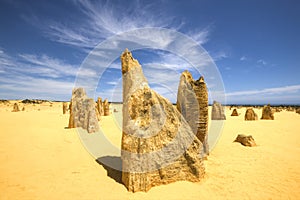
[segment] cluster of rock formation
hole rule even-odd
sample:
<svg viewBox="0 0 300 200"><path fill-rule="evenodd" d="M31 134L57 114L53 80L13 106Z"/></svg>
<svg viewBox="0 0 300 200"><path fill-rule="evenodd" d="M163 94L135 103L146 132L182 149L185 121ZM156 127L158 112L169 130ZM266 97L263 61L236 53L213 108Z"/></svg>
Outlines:
<svg viewBox="0 0 300 200"><path fill-rule="evenodd" d="M288 106L287 108L286 106L286 111L291 111L291 112L295 111L295 108L290 106Z"/></svg>
<svg viewBox="0 0 300 200"><path fill-rule="evenodd" d="M207 139L208 141L208 94L206 85L202 76L198 80L194 80L190 72L184 71L181 75L178 89L177 102L177 109L182 115L185 119L198 139L202 142L203 146L203 152L204 156L209 155L209 149Z"/></svg>
<svg viewBox="0 0 300 200"><path fill-rule="evenodd" d="M41 104L45 102L50 102L48 100L34 99L24 99L26 100L22 100L21 103L26 104Z"/></svg>
<svg viewBox="0 0 300 200"><path fill-rule="evenodd" d="M274 120L274 117L273 112L270 106L270 104L264 106L262 111L262 115L261 119L268 120Z"/></svg>
<svg viewBox="0 0 300 200"><path fill-rule="evenodd" d="M213 101L211 116L211 119L214 120L226 120L226 117L224 113L224 109L222 105L218 102L217 101Z"/></svg>
<svg viewBox="0 0 300 200"><path fill-rule="evenodd" d="M70 105L70 107L69 128L76 128L80 127L86 130L87 130L88 133L92 133L98 131L99 129L98 121L95 107L95 103L93 99L92 98L88 98L83 88L74 88L72 92L72 97Z"/></svg>
<svg viewBox="0 0 300 200"><path fill-rule="evenodd" d="M106 98L102 103L102 98L100 97L98 97L97 102L97 109L99 113L100 116L109 116L110 114L110 110L109 108L110 104Z"/></svg>
<svg viewBox="0 0 300 200"><path fill-rule="evenodd" d="M232 116L238 116L239 115L237 111L237 109L234 109L231 115Z"/></svg>
<svg viewBox="0 0 300 200"><path fill-rule="evenodd" d="M242 134L239 134L235 140L234 141L234 142L238 142L245 146L247 146L251 147L256 146L256 142L255 142L253 137L251 135L247 136Z"/></svg>
<svg viewBox="0 0 300 200"><path fill-rule="evenodd" d="M258 120L258 116L257 115L252 108L248 108L246 111L244 119L247 121Z"/></svg>
<svg viewBox="0 0 300 200"><path fill-rule="evenodd" d="M166 99L158 94L150 88L146 79L143 74L142 69L138 61L133 58L131 53L126 49L121 56L123 83L123 123L122 146L122 181L128 190L133 192L140 191L147 191L154 186L181 180L198 181L204 177L204 168L202 158L200 154L203 148L201 141L195 135L187 122L177 109Z"/></svg>

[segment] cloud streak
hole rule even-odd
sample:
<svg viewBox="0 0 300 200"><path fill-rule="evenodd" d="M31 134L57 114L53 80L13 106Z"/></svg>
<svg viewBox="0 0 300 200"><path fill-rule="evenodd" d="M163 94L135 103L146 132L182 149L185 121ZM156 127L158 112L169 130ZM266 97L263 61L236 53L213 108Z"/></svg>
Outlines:
<svg viewBox="0 0 300 200"><path fill-rule="evenodd" d="M226 94L227 97L238 96L245 96L262 95L272 95L283 94L292 93L296 93L300 91L300 85L292 85L290 86L285 86L272 88L268 88L260 90L254 90L242 91L227 93Z"/></svg>
<svg viewBox="0 0 300 200"><path fill-rule="evenodd" d="M79 0L71 1L77 9L85 16L80 23L72 24L47 19L41 20L34 16L29 17L25 15L23 18L32 24L36 25L43 30L47 37L56 42L77 47L83 50L87 51L93 48L102 41L114 35L136 29L153 27L168 28L181 31L184 24L183 20L178 21L174 17L166 15L164 11L155 3L145 4L142 5L140 1L135 1L129 5L121 1L113 4L111 1L99 2ZM207 43L211 28L207 27L201 30L195 30L184 33L188 35L201 44Z"/></svg>
<svg viewBox="0 0 300 200"><path fill-rule="evenodd" d="M265 60L261 59L257 61L258 64L267 65L267 62Z"/></svg>
<svg viewBox="0 0 300 200"><path fill-rule="evenodd" d="M0 71L1 75L0 79L1 87L1 98L8 98L6 97L15 98L48 98L53 99L58 98L62 99L70 93L74 84L74 81L78 67L67 63L61 60L43 55L40 56L31 54L21 54L14 57L10 56L1 48L0 59ZM95 74L90 71L86 71L86 74L91 76Z"/></svg>

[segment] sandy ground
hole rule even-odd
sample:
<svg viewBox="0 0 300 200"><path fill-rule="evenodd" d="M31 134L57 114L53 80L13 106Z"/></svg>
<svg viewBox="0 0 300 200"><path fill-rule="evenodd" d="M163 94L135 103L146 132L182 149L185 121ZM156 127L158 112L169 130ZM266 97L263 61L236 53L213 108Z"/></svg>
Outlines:
<svg viewBox="0 0 300 200"><path fill-rule="evenodd" d="M221 137L205 163L206 169L206 176L200 183L192 183L183 181L161 186L155 187L146 193L142 192L134 193L128 192L115 176L108 175L109 170L96 162L94 157L86 150L78 136L76 129L64 129L68 124L68 114L62 115L62 103L53 103L51 108L49 103L44 103L40 105L25 105L25 111L19 112L11 112L13 104L7 105L0 104L0 120L1 124L0 135L0 199L165 199L300 199L300 115L293 112L283 111L275 114L275 121L243 121L245 108L237 109L241 116L231 117L231 111L227 108L226 113L227 117ZM116 146L120 145L121 131L118 127L117 121L113 114L112 116L102 118L101 127L108 139ZM238 134L251 134L259 146L250 148L232 142ZM260 118L262 109L255 109ZM24 105L20 104L21 110Z"/></svg>

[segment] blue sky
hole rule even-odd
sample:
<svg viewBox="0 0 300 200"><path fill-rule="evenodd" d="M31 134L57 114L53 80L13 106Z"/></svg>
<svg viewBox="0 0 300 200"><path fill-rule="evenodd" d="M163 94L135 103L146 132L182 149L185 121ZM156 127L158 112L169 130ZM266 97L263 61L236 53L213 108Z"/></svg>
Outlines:
<svg viewBox="0 0 300 200"><path fill-rule="evenodd" d="M227 103L270 104L300 104L300 68L299 64L300 52L300 2L295 0L233 1L210 1L206 0L174 1L79 1L75 0L63 1L18 1L0 0L0 99L13 99L36 98L58 100L69 100L72 92L78 71L87 56L98 44L115 35L145 27L165 28L178 31L193 39L207 51L215 63L223 81L226 95ZM185 69L193 70L187 61L169 52L156 49L133 50L134 57L138 59L142 65L146 76L152 88L175 103L180 73ZM121 91L122 85L119 59L117 59L107 68L97 85L95 96L100 96L116 101L121 100ZM214 76L204 77L208 82L209 89L213 93ZM87 78L96 74L94 71L87 69L80 70ZM195 79L200 76L201 73L193 73Z"/></svg>

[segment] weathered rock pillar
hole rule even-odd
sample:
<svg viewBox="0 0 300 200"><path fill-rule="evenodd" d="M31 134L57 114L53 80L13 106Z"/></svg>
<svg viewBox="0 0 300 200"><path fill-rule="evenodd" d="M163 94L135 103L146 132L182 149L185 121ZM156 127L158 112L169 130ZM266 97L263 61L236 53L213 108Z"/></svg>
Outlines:
<svg viewBox="0 0 300 200"><path fill-rule="evenodd" d="M83 88L75 88L72 93L71 106L69 122L69 128L76 128L80 127L88 131L88 133L92 133L98 131L99 127L97 118L96 114L95 103L93 99L87 97L85 92Z"/></svg>
<svg viewBox="0 0 300 200"><path fill-rule="evenodd" d="M203 152L204 156L209 155L208 138L208 94L206 85L202 76L197 80L193 80L191 73L187 71L184 71L181 76L179 85L178 89L177 102L177 109L182 115L188 123L197 137L203 144Z"/></svg>
<svg viewBox="0 0 300 200"><path fill-rule="evenodd" d="M133 192L140 191L148 191L151 187L181 180L198 181L202 179L204 175L204 168L202 158L200 154L203 148L201 142L195 135L186 121L178 111L172 104L172 103L152 90L143 74L142 69L138 61L133 58L131 53L126 49L121 56L123 81L123 119L122 150L121 156L122 160L122 181L128 190Z"/></svg>

